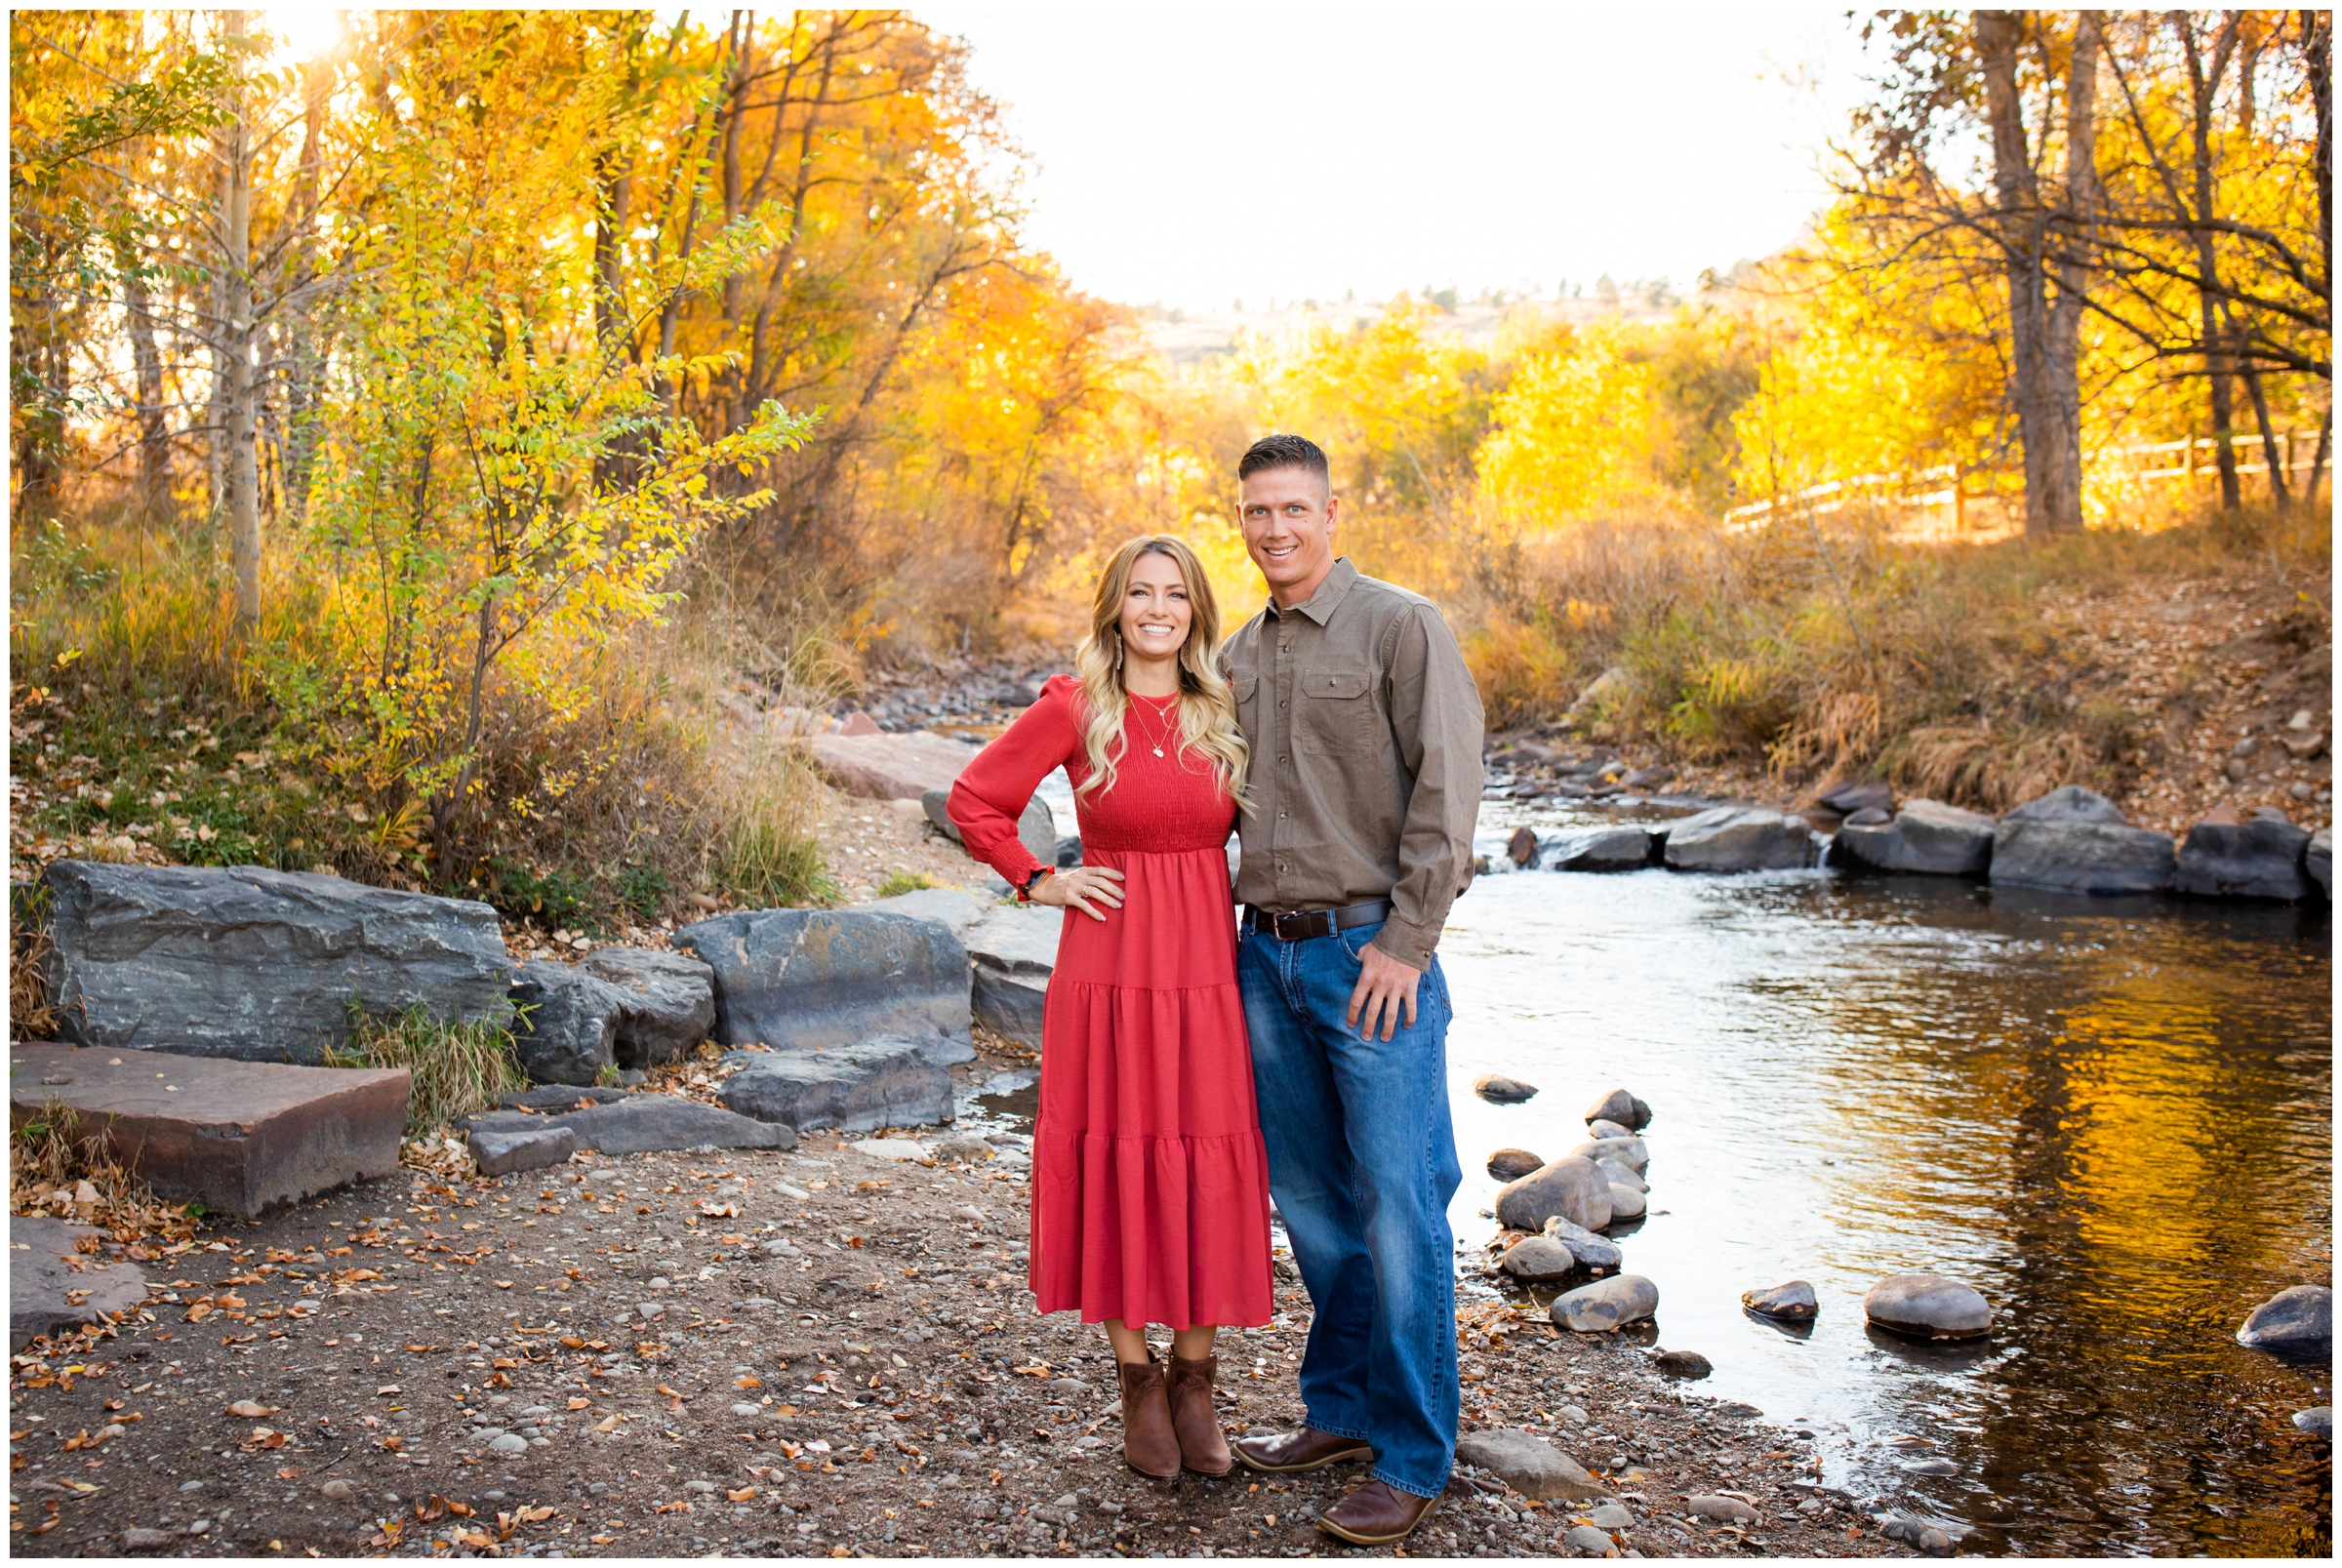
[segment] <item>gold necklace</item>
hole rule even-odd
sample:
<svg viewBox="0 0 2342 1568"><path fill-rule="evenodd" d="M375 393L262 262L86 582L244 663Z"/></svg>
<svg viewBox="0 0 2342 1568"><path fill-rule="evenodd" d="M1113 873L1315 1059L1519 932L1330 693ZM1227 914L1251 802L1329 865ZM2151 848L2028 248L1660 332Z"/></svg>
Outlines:
<svg viewBox="0 0 2342 1568"><path fill-rule="evenodd" d="M1164 745L1170 740L1168 721L1163 734L1151 746L1152 754L1159 759L1165 755ZM1151 711L1140 704L1151 701L1133 694L1130 699L1133 711ZM1176 704L1177 699L1175 694L1171 701ZM1169 715L1163 715L1167 720Z"/></svg>

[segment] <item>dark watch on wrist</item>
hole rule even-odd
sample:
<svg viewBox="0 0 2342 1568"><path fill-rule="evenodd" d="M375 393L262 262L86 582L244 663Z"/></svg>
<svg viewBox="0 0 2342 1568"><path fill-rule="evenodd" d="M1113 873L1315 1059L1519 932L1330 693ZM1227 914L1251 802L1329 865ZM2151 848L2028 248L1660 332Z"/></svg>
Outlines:
<svg viewBox="0 0 2342 1568"><path fill-rule="evenodd" d="M1021 901L1030 901L1032 890L1042 878L1051 873L1053 867L1041 865L1035 868L1025 880L1018 890L1018 896Z"/></svg>

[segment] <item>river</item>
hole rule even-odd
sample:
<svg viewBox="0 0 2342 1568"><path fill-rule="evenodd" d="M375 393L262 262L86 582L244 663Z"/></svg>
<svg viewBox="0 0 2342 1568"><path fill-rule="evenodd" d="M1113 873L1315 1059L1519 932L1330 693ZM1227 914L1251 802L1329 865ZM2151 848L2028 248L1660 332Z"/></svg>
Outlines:
<svg viewBox="0 0 2342 1568"><path fill-rule="evenodd" d="M1476 1278L1497 1187L1483 1164L1502 1146L1556 1156L1584 1139L1583 1108L1619 1084L1652 1105L1649 1217L1616 1232L1631 1270L1659 1285L1658 1344L1706 1354L1716 1369L1697 1388L1815 1432L1824 1482L1962 1534L1964 1551L2036 1555L2330 1554L2330 1462L2289 1417L2329 1400L2330 1372L2244 1350L2232 1337L2252 1306L2288 1284L2331 1284L2331 933L2324 909L2026 895L1945 878L1850 878L1824 870L1713 877L1655 870L1606 875L1522 871L1481 876L1455 905L1441 950L1457 1011L1449 1044L1451 1101L1466 1176L1451 1212L1469 1295L1495 1292ZM1928 1348L1865 1330L1861 1295L1881 1275L1939 1271L1981 1289L1997 1310L1992 1338L1962 1350ZM1614 820L1607 810L1485 802L1478 845L1493 858L1522 822L1542 834ZM1813 1283L1822 1307L1810 1333L1789 1333L1740 1310L1741 1291L1797 1276ZM1491 1106L1469 1086L1493 1070L1541 1087L1526 1105ZM1070 797L1046 787L1071 832Z"/></svg>

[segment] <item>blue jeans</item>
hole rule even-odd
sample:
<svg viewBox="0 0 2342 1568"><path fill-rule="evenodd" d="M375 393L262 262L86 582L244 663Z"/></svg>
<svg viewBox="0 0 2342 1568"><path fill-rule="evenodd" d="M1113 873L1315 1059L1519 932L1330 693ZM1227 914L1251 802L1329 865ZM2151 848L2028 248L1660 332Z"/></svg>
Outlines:
<svg viewBox="0 0 2342 1568"><path fill-rule="evenodd" d="M1297 943L1247 934L1237 962L1272 1193L1315 1311L1299 1381L1311 1427L1370 1442L1377 1456L1373 1477L1421 1498L1439 1495L1452 1467L1460 1402L1455 1342L1453 1255L1446 1207L1460 1183L1445 1084L1444 1042L1452 1008L1436 959L1419 984L1416 1022L1383 1040L1361 1040L1344 1018L1361 968L1357 954L1380 927L1369 925Z"/></svg>

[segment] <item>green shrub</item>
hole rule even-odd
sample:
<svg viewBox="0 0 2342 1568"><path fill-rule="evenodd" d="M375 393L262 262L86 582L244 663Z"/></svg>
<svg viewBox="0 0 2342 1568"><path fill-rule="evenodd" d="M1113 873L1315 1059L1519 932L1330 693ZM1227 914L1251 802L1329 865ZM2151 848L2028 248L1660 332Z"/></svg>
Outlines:
<svg viewBox="0 0 2342 1568"><path fill-rule="evenodd" d="M400 1014L380 1018L356 1018L350 1047L328 1053L325 1065L333 1066L407 1069L412 1077L406 1130L409 1137L429 1137L494 1106L498 1095L526 1088L509 1029L496 1021L460 1022L440 1019L419 1003Z"/></svg>

